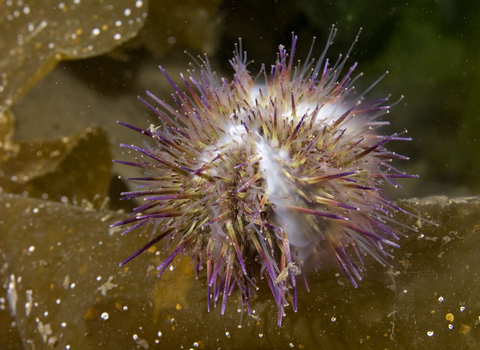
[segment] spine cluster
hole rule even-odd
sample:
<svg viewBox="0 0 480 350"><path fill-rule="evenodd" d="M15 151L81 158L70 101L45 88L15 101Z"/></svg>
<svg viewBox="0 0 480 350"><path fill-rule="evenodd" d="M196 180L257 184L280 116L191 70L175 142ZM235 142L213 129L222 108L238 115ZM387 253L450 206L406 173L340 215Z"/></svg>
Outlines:
<svg viewBox="0 0 480 350"><path fill-rule="evenodd" d="M362 256L369 253L385 266L388 255L383 245L398 247L395 241L399 238L391 227L393 212L403 210L392 203L381 190L386 182L398 187L395 178L411 177L391 166L391 160L408 158L386 150L385 143L395 140L411 140L399 134L382 136L373 131L387 123L378 118L389 111L388 98L365 103L364 93L357 95L354 88L356 63L342 76L350 51L333 64L325 57L328 47L332 44L336 29L332 28L326 47L318 61L311 59L311 50L304 64L294 64L294 54L297 40L294 36L290 54L281 45L276 63L267 70L264 66L254 79L247 69L247 58L239 46L230 62L235 72L232 80L217 77L206 57L196 62L199 68L189 71L189 79L182 76L185 92L174 84L163 68L162 72L174 88L173 106L147 92L152 103L139 99L158 116L159 125L143 129L120 123L155 140L157 146L152 148L121 144L135 155L135 162L118 162L145 169L145 177L128 179L139 184L137 191L122 193L124 199L142 198L144 203L136 208L129 218L113 226L131 224L124 234L140 227L150 232L150 242L122 263L126 263L160 241L165 241L171 254L158 266L160 276L179 253L191 255L197 274L206 267L208 309L221 300L221 313L225 311L227 297L238 287L250 314L250 300L262 279L267 282L278 307L278 324L281 324L285 306L292 304L297 311L297 275L306 281L301 267L307 263L318 269L326 260L325 256L333 258L355 287L361 279Z"/></svg>

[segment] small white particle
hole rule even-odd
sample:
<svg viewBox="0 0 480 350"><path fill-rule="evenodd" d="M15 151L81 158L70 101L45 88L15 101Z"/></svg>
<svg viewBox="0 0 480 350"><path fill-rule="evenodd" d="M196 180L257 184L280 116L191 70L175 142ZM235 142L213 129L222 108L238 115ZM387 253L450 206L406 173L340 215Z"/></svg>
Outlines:
<svg viewBox="0 0 480 350"><path fill-rule="evenodd" d="M66 5L62 2L61 1L58 5L59 9L63 9L65 6Z"/></svg>
<svg viewBox="0 0 480 350"><path fill-rule="evenodd" d="M97 276L96 280L99 281L103 278L101 276Z"/></svg>
<svg viewBox="0 0 480 350"><path fill-rule="evenodd" d="M109 314L107 312L103 312L101 315L101 318L104 320L108 320L109 318Z"/></svg>
<svg viewBox="0 0 480 350"><path fill-rule="evenodd" d="M128 8L127 7L124 11L124 15L127 16L129 16L131 14L131 10Z"/></svg>
<svg viewBox="0 0 480 350"><path fill-rule="evenodd" d="M162 337L162 332L158 331L160 332L157 333L158 337Z"/></svg>
<svg viewBox="0 0 480 350"><path fill-rule="evenodd" d="M138 339L138 335L136 334L134 334L133 337L134 340L137 340Z"/></svg>
<svg viewBox="0 0 480 350"><path fill-rule="evenodd" d="M123 306L123 309L121 310L126 311L128 310L128 306Z"/></svg>
<svg viewBox="0 0 480 350"><path fill-rule="evenodd" d="M441 295L438 299L439 302L443 302L444 300L444 299Z"/></svg>
<svg viewBox="0 0 480 350"><path fill-rule="evenodd" d="M116 22L115 20L115 24L118 28L119 27L122 25L122 21L118 20Z"/></svg>
<svg viewBox="0 0 480 350"><path fill-rule="evenodd" d="M47 312L49 311L45 311L44 314L45 317L47 317L49 313Z"/></svg>
<svg viewBox="0 0 480 350"><path fill-rule="evenodd" d="M81 0L73 0L73 3L77 5L80 4Z"/></svg>
<svg viewBox="0 0 480 350"><path fill-rule="evenodd" d="M292 348L295 346L293 345L295 344L291 343L288 345Z"/></svg>
<svg viewBox="0 0 480 350"><path fill-rule="evenodd" d="M227 330L227 332L225 332L225 335L228 337L226 338L230 338L230 334Z"/></svg>
<svg viewBox="0 0 480 350"><path fill-rule="evenodd" d="M70 345L66 345L65 349L69 350L70 349Z"/></svg>
<svg viewBox="0 0 480 350"><path fill-rule="evenodd" d="M461 306L460 309L461 312L465 311L465 307L463 306Z"/></svg>
<svg viewBox="0 0 480 350"><path fill-rule="evenodd" d="M194 342L193 345L194 347L198 347L199 343L198 345L198 342Z"/></svg>
<svg viewBox="0 0 480 350"><path fill-rule="evenodd" d="M405 294L409 292L405 289L403 292L404 292Z"/></svg>
<svg viewBox="0 0 480 350"><path fill-rule="evenodd" d="M448 327L450 330L453 329L453 325L451 324L449 324Z"/></svg>
<svg viewBox="0 0 480 350"><path fill-rule="evenodd" d="M95 36L99 35L100 34L100 30L99 28L95 28L92 30L92 34Z"/></svg>
<svg viewBox="0 0 480 350"><path fill-rule="evenodd" d="M61 299L57 299L56 302L56 304L60 304L61 303Z"/></svg>
<svg viewBox="0 0 480 350"><path fill-rule="evenodd" d="M137 8L141 8L143 5L143 1L139 0L137 0L135 4L135 5Z"/></svg>
<svg viewBox="0 0 480 350"><path fill-rule="evenodd" d="M259 333L259 337L262 338L263 336L263 334L261 333Z"/></svg>
<svg viewBox="0 0 480 350"><path fill-rule="evenodd" d="M28 317L30 314L33 304L33 291L31 290L27 290L26 293L26 298L27 302L25 304L25 315Z"/></svg>
<svg viewBox="0 0 480 350"><path fill-rule="evenodd" d="M67 322L62 322L61 325L62 328L65 328L67 324L65 323Z"/></svg>
<svg viewBox="0 0 480 350"><path fill-rule="evenodd" d="M336 321L336 317L333 316L331 319L332 322L335 322Z"/></svg>
<svg viewBox="0 0 480 350"><path fill-rule="evenodd" d="M70 286L71 289L75 288L76 284L75 283L71 283Z"/></svg>
<svg viewBox="0 0 480 350"><path fill-rule="evenodd" d="M30 12L30 7L27 5L25 5L23 9L23 13L25 14L29 14Z"/></svg>
<svg viewBox="0 0 480 350"><path fill-rule="evenodd" d="M39 212L39 208L34 208L33 211L33 213L38 213Z"/></svg>
<svg viewBox="0 0 480 350"><path fill-rule="evenodd" d="M34 251L35 250L35 246L30 246L28 249L28 250L30 253Z"/></svg>
<svg viewBox="0 0 480 350"><path fill-rule="evenodd" d="M431 337L434 335L434 331L428 331L427 334L430 338Z"/></svg>
<svg viewBox="0 0 480 350"><path fill-rule="evenodd" d="M113 35L115 36L113 36L115 40L120 40L121 38L121 34L117 33L115 34Z"/></svg>

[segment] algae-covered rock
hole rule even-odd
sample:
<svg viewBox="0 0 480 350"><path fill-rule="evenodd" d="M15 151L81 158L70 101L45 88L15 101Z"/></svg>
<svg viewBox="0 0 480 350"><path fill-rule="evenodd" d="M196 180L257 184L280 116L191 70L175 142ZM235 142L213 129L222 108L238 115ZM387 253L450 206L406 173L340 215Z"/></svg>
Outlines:
<svg viewBox="0 0 480 350"><path fill-rule="evenodd" d="M325 348L374 349L479 348L478 258L480 198L469 198L450 200L444 197L399 202L400 206L435 223L439 226L400 215L395 219L418 228L418 233L405 228L400 249L392 248L392 268L383 267L372 258L366 257L364 279L356 290L333 265L330 272L318 272L307 276L310 292L299 287L299 312L287 308L282 328L276 327L277 307L270 295L268 286L260 283L256 298L252 298L252 317L248 315L239 298L232 296L227 304L226 314L222 316L218 307L207 313L205 276L201 274L196 280L188 257L175 261L174 266L158 280L155 267L166 256L163 250L152 248L146 253L120 269L117 264L145 243L145 237L139 237L133 232L124 237L107 226L125 216L113 212L101 211L90 212L64 204L2 194L0 198L1 259L0 270L5 301L0 315L4 320L12 312L25 347L38 349L59 348L83 349L154 348L157 344L163 348L281 349L290 348L312 349Z"/></svg>
<svg viewBox="0 0 480 350"><path fill-rule="evenodd" d="M60 201L62 197L79 202L83 200L101 202L107 197L111 176L110 172L112 160L108 138L105 131L99 127L91 127L79 133L68 137L50 140L27 141L15 143L10 143L10 146L0 147L0 189L5 192L23 194L35 197Z"/></svg>
<svg viewBox="0 0 480 350"><path fill-rule="evenodd" d="M89 0L59 1L54 3L42 1L19 1L7 0L0 3L0 114L14 103L23 93L55 67L58 62L63 59L76 59L90 57L105 53L136 35L143 24L147 15L148 0L117 0L99 1Z"/></svg>

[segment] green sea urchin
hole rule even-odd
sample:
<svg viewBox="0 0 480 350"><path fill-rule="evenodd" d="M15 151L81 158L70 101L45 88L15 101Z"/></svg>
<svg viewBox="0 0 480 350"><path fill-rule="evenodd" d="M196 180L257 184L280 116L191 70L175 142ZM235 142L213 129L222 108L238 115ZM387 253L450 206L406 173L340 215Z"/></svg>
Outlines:
<svg viewBox="0 0 480 350"><path fill-rule="evenodd" d="M355 63L344 76L340 76L352 49L332 65L325 56L337 30L333 26L325 49L317 62L311 58L312 48L304 64L295 66L293 59L297 40L294 36L290 55L281 45L276 64L267 72L264 66L255 80L247 70L246 53L242 53L241 42L230 62L235 71L232 81L216 76L207 57L198 61L199 71L191 70L189 79L182 77L188 92L184 93L169 77L161 66L161 70L174 89L175 108L147 92L158 108L140 98L159 118L160 126L151 126L145 130L119 122L155 140L156 148L121 145L138 154L133 162L117 162L145 169L146 177L128 179L140 184L137 191L122 193L124 199L143 198L146 203L136 208L129 218L112 226L134 224L122 234L141 227L153 226L149 242L120 265L125 264L161 240L168 241L174 251L158 266L160 276L180 252L191 255L197 274L205 265L209 310L212 298L214 306L222 294L221 313L225 311L227 297L238 287L250 313L250 298L260 279L266 279L278 307L278 325L281 325L284 309L289 303L297 310L296 275L301 273L302 264L308 262L317 268L321 266L325 253L334 259L355 287L361 278L362 255L370 254L384 265L389 254L382 248L384 244L397 247L398 236L389 225L393 212L404 211L388 200L382 191L384 183L396 184L394 178L414 177L397 170L389 164L392 159L408 159L384 148L385 143L392 140L411 140L398 134L379 136L373 130L388 123L377 119L389 111L388 98L366 103L364 99L365 92L356 96L353 84L360 75L352 79Z"/></svg>

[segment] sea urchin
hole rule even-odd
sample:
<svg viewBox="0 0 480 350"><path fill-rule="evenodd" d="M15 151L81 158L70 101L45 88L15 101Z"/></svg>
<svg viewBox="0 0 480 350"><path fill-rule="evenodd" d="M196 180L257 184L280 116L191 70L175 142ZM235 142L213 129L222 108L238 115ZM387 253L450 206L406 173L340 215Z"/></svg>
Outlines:
<svg viewBox="0 0 480 350"><path fill-rule="evenodd" d="M189 80L182 76L187 92L183 92L160 67L162 72L176 91L172 96L175 108L147 92L158 108L140 98L158 117L160 125L142 129L124 123L120 123L155 140L156 147L122 146L136 153L135 162L117 162L145 169L145 177L128 179L139 184L137 191L122 193L124 199L144 198L145 204L136 207L130 218L111 226L133 224L123 234L140 227L152 227L149 242L120 265L125 264L161 240L169 242L171 254L158 266L160 276L180 252L191 255L197 273L206 266L208 309L222 296L221 313L225 311L227 298L237 286L250 313L250 298L261 278L267 281L278 308L278 325L282 320L285 306L291 303L296 312L296 275L300 274L303 263L308 262L318 269L326 254L334 259L355 287L361 278L362 255L369 254L385 265L389 254L382 248L385 244L397 247L398 236L389 225L393 212L404 211L388 200L381 189L386 182L397 186L393 178L411 177L389 165L392 159L408 159L383 148L387 142L393 140L411 140L398 134L380 136L374 130L389 123L377 119L389 111L388 98L366 103L364 99L365 92L356 96L353 84L359 76L352 78L357 62L341 78L341 73L352 49L332 65L325 55L337 31L333 26L325 48L318 62L311 58L312 48L304 64L294 65L294 54L297 40L294 36L290 55L281 45L276 62L268 71L263 67L255 79L247 70L247 61L240 44L230 62L235 72L231 81L216 76L207 57L196 62L200 71L191 70Z"/></svg>

